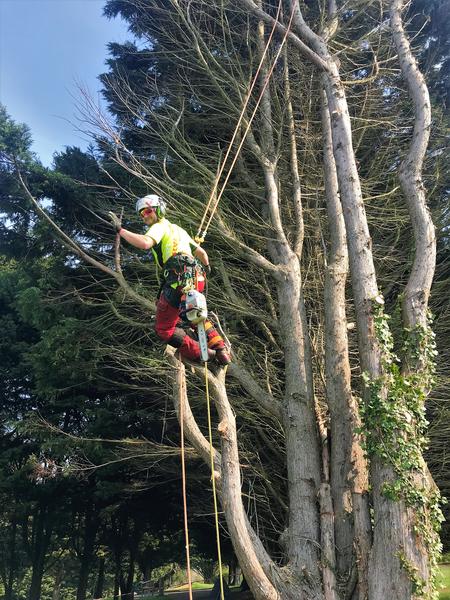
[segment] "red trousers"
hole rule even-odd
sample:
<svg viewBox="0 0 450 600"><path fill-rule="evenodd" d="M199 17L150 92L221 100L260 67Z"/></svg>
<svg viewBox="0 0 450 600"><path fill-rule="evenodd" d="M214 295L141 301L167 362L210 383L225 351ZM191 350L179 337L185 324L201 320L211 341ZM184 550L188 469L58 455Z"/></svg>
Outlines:
<svg viewBox="0 0 450 600"><path fill-rule="evenodd" d="M181 320L183 294L179 291L179 300L174 299L174 292L171 293L171 302L168 301L163 289L157 304L156 313L155 331L160 339L173 346L179 348L180 355L185 358L194 361L200 361L200 348L198 342L189 336L184 329L180 327ZM205 328L207 335L209 348L217 350L225 347L224 341L222 337L211 322L208 319L205 323Z"/></svg>

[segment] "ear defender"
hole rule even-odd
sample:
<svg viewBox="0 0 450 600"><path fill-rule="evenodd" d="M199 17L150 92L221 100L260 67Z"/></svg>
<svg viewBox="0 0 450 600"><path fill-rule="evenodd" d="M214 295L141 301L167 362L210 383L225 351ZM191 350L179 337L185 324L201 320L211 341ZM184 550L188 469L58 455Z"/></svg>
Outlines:
<svg viewBox="0 0 450 600"><path fill-rule="evenodd" d="M159 219L163 218L165 216L166 212L166 203L161 199L159 203L159 205L156 212Z"/></svg>

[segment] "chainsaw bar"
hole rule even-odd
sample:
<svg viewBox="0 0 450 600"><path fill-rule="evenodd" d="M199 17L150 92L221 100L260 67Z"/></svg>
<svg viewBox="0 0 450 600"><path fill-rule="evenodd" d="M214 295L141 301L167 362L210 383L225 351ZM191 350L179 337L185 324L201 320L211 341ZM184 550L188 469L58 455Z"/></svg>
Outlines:
<svg viewBox="0 0 450 600"><path fill-rule="evenodd" d="M207 337L204 325L204 321L202 321L197 324L197 328L199 344L200 348L201 358L203 362L208 362L208 346Z"/></svg>

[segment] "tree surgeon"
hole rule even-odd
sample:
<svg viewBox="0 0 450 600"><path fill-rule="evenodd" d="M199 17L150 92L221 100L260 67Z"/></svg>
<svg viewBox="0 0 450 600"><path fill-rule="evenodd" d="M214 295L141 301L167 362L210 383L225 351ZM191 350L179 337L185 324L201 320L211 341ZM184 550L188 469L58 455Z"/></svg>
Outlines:
<svg viewBox="0 0 450 600"><path fill-rule="evenodd" d="M196 242L189 235L184 229L165 218L166 206L164 199L155 194L150 194L136 201L136 211L148 228L144 234L137 234L122 227L120 218L112 212L108 213L114 228L122 238L137 248L152 251L157 269L162 275L162 281L158 297L156 312L155 331L160 339L179 349L180 357L196 362L200 362L200 349L198 341L193 338L193 330L188 327L185 311L185 289L191 286L201 292L205 289L206 273L210 274L209 258L205 250ZM221 365L228 365L231 360L223 339L211 321L207 320L205 325L208 341L208 356Z"/></svg>

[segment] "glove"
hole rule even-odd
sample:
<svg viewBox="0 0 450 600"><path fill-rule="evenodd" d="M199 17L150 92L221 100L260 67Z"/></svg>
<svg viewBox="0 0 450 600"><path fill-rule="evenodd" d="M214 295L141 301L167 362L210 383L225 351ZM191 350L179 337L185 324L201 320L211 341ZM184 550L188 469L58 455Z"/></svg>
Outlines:
<svg viewBox="0 0 450 600"><path fill-rule="evenodd" d="M109 210L108 215L112 225L116 232L119 232L122 227L121 220L114 212L110 211Z"/></svg>
<svg viewBox="0 0 450 600"><path fill-rule="evenodd" d="M210 277L211 273L211 267L209 263L208 265L204 265L204 269L207 276Z"/></svg>

